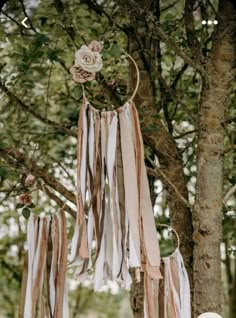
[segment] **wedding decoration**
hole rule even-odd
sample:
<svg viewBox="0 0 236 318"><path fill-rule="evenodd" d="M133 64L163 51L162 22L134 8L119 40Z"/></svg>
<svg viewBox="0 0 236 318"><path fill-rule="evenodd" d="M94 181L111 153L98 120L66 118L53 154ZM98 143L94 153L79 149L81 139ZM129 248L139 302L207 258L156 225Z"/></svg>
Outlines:
<svg viewBox="0 0 236 318"><path fill-rule="evenodd" d="M96 72L100 71L103 65L102 58L100 52L102 51L103 47L103 42L99 41L91 41L89 45L88 46L84 45L82 45L80 49L75 53L75 64L70 68L70 72L72 75L73 80L78 83L82 83L93 80L95 77Z"/></svg>

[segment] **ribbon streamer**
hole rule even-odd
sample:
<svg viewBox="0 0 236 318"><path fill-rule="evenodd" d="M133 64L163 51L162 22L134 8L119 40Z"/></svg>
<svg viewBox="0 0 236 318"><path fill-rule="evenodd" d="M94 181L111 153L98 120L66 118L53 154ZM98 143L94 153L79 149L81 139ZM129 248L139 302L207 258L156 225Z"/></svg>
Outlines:
<svg viewBox="0 0 236 318"><path fill-rule="evenodd" d="M66 220L64 210L50 217L42 217L31 214L27 227L27 235L28 251L25 258L21 291L21 298L19 312L19 318L34 318L38 309L41 318L69 318L69 313L66 281L67 259L67 237Z"/></svg>
<svg viewBox="0 0 236 318"><path fill-rule="evenodd" d="M128 268L135 268L136 280L140 280L140 271L144 271L145 283L145 294L148 299L147 306L148 317L154 317L155 307L155 300L153 288L153 281L157 282L161 278L160 267L160 254L149 190L144 158L143 142L137 113L134 103L130 101L116 111L98 111L84 98L84 102L80 112L79 121L78 144L77 189L77 196L78 210L76 224L71 249L71 266L76 266L76 275L81 283L87 278L86 272L93 266L94 272L93 276L94 290L98 290L105 284L108 279L117 281L126 287L130 287L131 279Z"/></svg>

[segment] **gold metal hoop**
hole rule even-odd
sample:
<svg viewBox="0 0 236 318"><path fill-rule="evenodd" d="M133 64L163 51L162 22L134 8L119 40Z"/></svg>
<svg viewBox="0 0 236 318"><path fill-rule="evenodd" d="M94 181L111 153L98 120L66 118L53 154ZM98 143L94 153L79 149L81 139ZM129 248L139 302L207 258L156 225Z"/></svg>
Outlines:
<svg viewBox="0 0 236 318"><path fill-rule="evenodd" d="M136 94L137 93L140 82L140 74L138 66L136 62L133 57L129 54L125 52L123 53L127 56L128 56L133 63L135 67L137 76L137 79L136 86L132 95L130 99L128 99L132 101Z"/></svg>
<svg viewBox="0 0 236 318"><path fill-rule="evenodd" d="M170 229L173 231L177 238L177 247L179 250L180 244L180 240L179 236L177 232L172 226L165 224L157 223L156 226L163 227Z"/></svg>

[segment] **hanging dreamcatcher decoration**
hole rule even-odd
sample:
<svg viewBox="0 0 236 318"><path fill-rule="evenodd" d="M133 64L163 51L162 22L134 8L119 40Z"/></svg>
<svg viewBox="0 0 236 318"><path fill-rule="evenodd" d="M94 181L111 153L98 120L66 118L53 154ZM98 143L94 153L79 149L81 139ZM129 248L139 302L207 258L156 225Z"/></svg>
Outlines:
<svg viewBox="0 0 236 318"><path fill-rule="evenodd" d="M135 61L129 54L125 53L128 58L133 62L137 73L137 81L135 89L131 97L118 110L101 111L91 104L87 98L83 87L83 101L78 121L77 170L77 191L76 195L77 209L77 214L69 258L67 265L67 244L66 219L63 210L50 217L30 216L27 229L28 250L24 270L21 298L20 317L29 318L34 318L38 299L41 317L48 317L65 318L69 317L66 278L66 270L68 266L76 266L76 280L83 282L92 276L94 290L98 291L106 284L107 280L118 281L124 288L130 288L131 282L130 268L134 270L136 281L140 282L141 272L143 273L145 298L144 307L145 317L152 318L189 318L190 304L189 284L187 275L179 249L169 258L161 259L149 188L146 168L144 160L144 148L138 114L134 101L139 86L140 78L139 70ZM84 45L75 53L75 63L70 70L73 80L82 84L95 78L97 72L101 70L103 63L101 53L104 42L92 41L88 46Z"/></svg>
<svg viewBox="0 0 236 318"><path fill-rule="evenodd" d="M140 271L144 271L145 290L147 309L150 317L154 317L155 309L153 282L161 279L159 246L156 231L145 164L143 143L137 111L133 99L137 91L139 83L139 71L136 63L130 55L126 54L134 62L137 72L137 85L131 98L121 107L116 111L100 111L93 107L84 94L83 104L80 113L78 126L77 179L77 202L78 210L70 257L71 263L77 267L76 274L80 281L87 279L87 273L89 269L94 268L93 280L94 284L94 290L98 290L105 284L108 279L119 281L126 287L130 287L131 281L129 269L134 268L136 280L140 281ZM74 79L78 82L85 82L86 78L91 79L96 69L100 70L102 63L100 55L101 47L93 42L92 47L83 46L76 54L75 65L71 70ZM81 79L82 71L91 72ZM94 50L93 47L99 47L99 50ZM79 75L74 73L75 70L79 71ZM92 246L95 239L95 247Z"/></svg>

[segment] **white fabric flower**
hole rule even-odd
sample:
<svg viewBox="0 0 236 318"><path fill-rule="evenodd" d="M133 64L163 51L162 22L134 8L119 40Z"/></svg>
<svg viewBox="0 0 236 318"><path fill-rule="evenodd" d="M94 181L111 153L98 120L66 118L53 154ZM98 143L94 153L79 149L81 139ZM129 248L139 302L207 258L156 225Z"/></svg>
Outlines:
<svg viewBox="0 0 236 318"><path fill-rule="evenodd" d="M101 56L99 52L94 52L89 49L86 45L82 45L80 49L75 53L75 65L78 66L79 66L85 71L92 73L100 71L102 67L102 60Z"/></svg>
<svg viewBox="0 0 236 318"><path fill-rule="evenodd" d="M35 178L32 174L28 174L25 180L25 184L28 188L29 187L33 186L35 182Z"/></svg>

